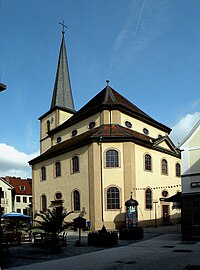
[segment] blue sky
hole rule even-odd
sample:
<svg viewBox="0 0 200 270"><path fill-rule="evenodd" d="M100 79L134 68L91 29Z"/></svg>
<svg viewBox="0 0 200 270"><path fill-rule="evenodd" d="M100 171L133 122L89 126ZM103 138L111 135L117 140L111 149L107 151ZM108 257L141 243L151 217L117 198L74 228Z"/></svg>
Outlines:
<svg viewBox="0 0 200 270"><path fill-rule="evenodd" d="M110 85L133 103L152 117L173 129L171 137L175 144L183 139L200 118L200 0L194 0L62 0L0 0L0 81L7 85L7 90L0 94L0 112L2 125L0 140L0 176L10 175L12 176L31 177L27 161L39 153L39 117L49 110L50 106L61 40L61 27L58 22L64 20L68 28L65 33L71 82L75 106L77 110L104 88L106 79L110 79Z"/></svg>

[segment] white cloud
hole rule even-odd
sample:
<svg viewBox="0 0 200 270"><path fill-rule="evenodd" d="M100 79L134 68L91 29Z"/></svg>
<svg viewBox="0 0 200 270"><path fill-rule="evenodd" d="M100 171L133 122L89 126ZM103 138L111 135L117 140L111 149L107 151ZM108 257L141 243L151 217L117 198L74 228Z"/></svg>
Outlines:
<svg viewBox="0 0 200 270"><path fill-rule="evenodd" d="M171 131L170 137L175 144L176 145L178 145L178 143L182 143L181 142L189 133L195 125L200 119L200 112L194 112L196 113L187 114L180 119L172 128L172 133Z"/></svg>
<svg viewBox="0 0 200 270"><path fill-rule="evenodd" d="M21 152L17 150L12 146L2 143L0 143L0 176L4 177L7 176L12 176L24 178L30 178L31 176L31 168L28 163L30 160L39 155L39 152L34 153L29 155L23 152Z"/></svg>

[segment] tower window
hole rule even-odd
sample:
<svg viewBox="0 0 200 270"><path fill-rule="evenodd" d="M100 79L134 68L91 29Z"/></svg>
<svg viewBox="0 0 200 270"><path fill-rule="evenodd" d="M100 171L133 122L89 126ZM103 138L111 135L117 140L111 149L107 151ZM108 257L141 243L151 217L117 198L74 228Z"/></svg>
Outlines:
<svg viewBox="0 0 200 270"><path fill-rule="evenodd" d="M46 132L48 133L50 130L50 122L51 121L47 120L46 125Z"/></svg>

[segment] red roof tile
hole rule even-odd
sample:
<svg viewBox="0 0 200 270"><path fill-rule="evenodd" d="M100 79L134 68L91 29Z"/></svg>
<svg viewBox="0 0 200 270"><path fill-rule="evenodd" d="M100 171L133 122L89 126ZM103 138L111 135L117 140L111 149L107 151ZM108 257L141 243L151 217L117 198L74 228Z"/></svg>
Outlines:
<svg viewBox="0 0 200 270"><path fill-rule="evenodd" d="M94 114L103 110L104 109L114 109L122 111L132 116L160 129L169 133L170 133L171 129L168 127L158 122L152 118L120 94L112 88L110 86L106 86L105 88L94 97L85 105L71 117L65 122L61 125L48 133L50 134L54 134L59 131L64 129L79 121L84 119Z"/></svg>
<svg viewBox="0 0 200 270"><path fill-rule="evenodd" d="M32 186L31 179L24 179L13 177L5 176L7 177L1 177L5 180L15 188L16 194L17 195L32 195ZM23 191L22 189L21 191L20 186L24 186L25 188Z"/></svg>
<svg viewBox="0 0 200 270"><path fill-rule="evenodd" d="M153 144L153 138L143 134L127 128L123 127L119 125L102 125L98 127L83 133L61 143L55 145L41 155L30 161L29 160L29 164L32 165L37 163L51 158L55 156L63 154L74 149L76 149L89 144L95 141L99 142L101 136L102 138L102 142L111 142L120 141L122 142L127 141L131 141L137 144L145 145L145 146L150 148L154 148Z"/></svg>

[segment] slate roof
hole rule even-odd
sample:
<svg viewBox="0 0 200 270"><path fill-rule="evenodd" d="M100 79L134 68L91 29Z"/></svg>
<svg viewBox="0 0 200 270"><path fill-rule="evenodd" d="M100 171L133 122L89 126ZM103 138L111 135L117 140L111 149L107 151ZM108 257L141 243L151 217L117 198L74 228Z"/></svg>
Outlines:
<svg viewBox="0 0 200 270"><path fill-rule="evenodd" d="M63 33L62 40L60 50L57 68L56 76L54 86L50 110L39 118L39 120L40 120L53 111L57 109L58 109L72 113L75 113L74 103L72 93L70 79L68 64L66 49L65 41L64 36L64 31Z"/></svg>
<svg viewBox="0 0 200 270"><path fill-rule="evenodd" d="M168 127L158 122L152 118L133 104L131 102L121 95L115 90L109 86L107 86L101 91L71 117L65 122L61 125L56 128L48 133L51 135L72 125L92 115L105 109L112 110L116 109L129 115L143 121L168 133L172 130Z"/></svg>
<svg viewBox="0 0 200 270"><path fill-rule="evenodd" d="M57 106L60 107L66 108L72 110L74 110L74 104L72 96L72 92L71 88L69 72L67 57L67 56L64 35L63 33L62 39L59 57L55 82L52 100L51 107L51 109Z"/></svg>
<svg viewBox="0 0 200 270"><path fill-rule="evenodd" d="M154 149L155 139L143 134L119 125L102 125L100 126L88 131L74 137L51 147L51 148L41 155L30 161L29 162L30 165L37 164L35 163L41 162L56 156L61 155L65 153L84 146L89 144L93 142L100 142L100 140L103 142L118 142L131 141L137 144L144 145L145 147ZM154 150L160 151L179 157L180 155L175 152L165 149L161 148L159 149L157 145Z"/></svg>

